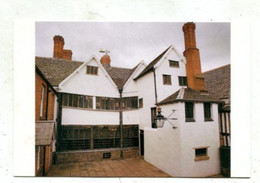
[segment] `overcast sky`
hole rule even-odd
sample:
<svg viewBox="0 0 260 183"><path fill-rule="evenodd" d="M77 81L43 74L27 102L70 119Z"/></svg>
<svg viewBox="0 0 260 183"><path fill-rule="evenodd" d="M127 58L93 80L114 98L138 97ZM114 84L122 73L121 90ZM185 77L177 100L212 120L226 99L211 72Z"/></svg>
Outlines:
<svg viewBox="0 0 260 183"><path fill-rule="evenodd" d="M182 56L184 49L184 38L182 30L183 23L120 23L75 22L36 22L36 56L53 57L53 35L60 35L64 37L65 42L64 49L71 49L73 53L72 60L85 61L92 55L96 55L99 60L102 57L103 53L99 53L99 49L110 50L111 64L113 66L131 68L143 60L148 64L163 51L172 44L175 46ZM197 48L199 48L200 52L202 71L206 71L230 63L230 23L196 23L196 25L196 34Z"/></svg>

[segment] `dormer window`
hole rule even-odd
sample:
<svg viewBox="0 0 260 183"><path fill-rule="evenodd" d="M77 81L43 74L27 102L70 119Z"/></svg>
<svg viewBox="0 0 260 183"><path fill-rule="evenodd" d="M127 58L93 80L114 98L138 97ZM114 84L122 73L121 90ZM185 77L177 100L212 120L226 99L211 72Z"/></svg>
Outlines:
<svg viewBox="0 0 260 183"><path fill-rule="evenodd" d="M169 66L172 67L179 68L179 62L178 61L170 60L169 61Z"/></svg>
<svg viewBox="0 0 260 183"><path fill-rule="evenodd" d="M87 69L86 74L94 75L98 75L98 67L92 66L87 66Z"/></svg>

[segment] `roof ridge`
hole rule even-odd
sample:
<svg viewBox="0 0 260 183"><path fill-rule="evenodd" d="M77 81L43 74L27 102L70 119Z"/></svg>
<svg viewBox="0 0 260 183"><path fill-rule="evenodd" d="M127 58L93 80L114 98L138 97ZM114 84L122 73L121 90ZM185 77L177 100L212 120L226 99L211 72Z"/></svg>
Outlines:
<svg viewBox="0 0 260 183"><path fill-rule="evenodd" d="M221 66L207 71L206 71L202 73L202 74L216 70L226 67L231 65L232 64L228 64Z"/></svg>
<svg viewBox="0 0 260 183"><path fill-rule="evenodd" d="M41 58L50 60L54 60L65 61L75 62L79 62L84 63L84 61L72 60L58 58L48 57L39 56L35 56L35 58L39 58L40 59Z"/></svg>
<svg viewBox="0 0 260 183"><path fill-rule="evenodd" d="M125 69L131 70L131 68L127 68L119 67L111 66L111 68L114 68Z"/></svg>

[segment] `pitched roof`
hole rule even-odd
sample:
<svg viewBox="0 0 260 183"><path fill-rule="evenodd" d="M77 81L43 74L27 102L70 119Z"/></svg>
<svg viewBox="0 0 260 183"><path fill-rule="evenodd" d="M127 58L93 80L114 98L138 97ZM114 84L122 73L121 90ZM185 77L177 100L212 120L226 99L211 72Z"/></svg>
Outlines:
<svg viewBox="0 0 260 183"><path fill-rule="evenodd" d="M217 103L221 102L221 101L217 99L210 95L206 94L202 94L199 92L189 88L181 88L181 89L171 95L165 99L158 103L156 104L159 105L168 104L177 102L181 101L185 101L202 102L212 102Z"/></svg>
<svg viewBox="0 0 260 183"><path fill-rule="evenodd" d="M61 59L48 58L44 57L36 57L36 65L41 71L48 80L53 86L57 86L74 71L85 62L74 61L70 61ZM106 68L108 67L104 67L111 78L114 82L118 88L122 88L128 79L136 69L140 63L131 69L127 68L113 67Z"/></svg>
<svg viewBox="0 0 260 183"><path fill-rule="evenodd" d="M49 58L43 57L36 57L36 65L44 75L49 82L54 86L57 86L75 70L81 65L83 64L83 62L75 61L71 61L60 59Z"/></svg>
<svg viewBox="0 0 260 183"><path fill-rule="evenodd" d="M151 62L147 66L136 78L133 79L136 80L143 76L149 72L153 70L154 66L163 56L168 50L171 46L170 46L158 56Z"/></svg>
<svg viewBox="0 0 260 183"><path fill-rule="evenodd" d="M36 122L36 145L50 145L51 143L54 131L54 122L49 122L45 121L47 122Z"/></svg>
<svg viewBox="0 0 260 183"><path fill-rule="evenodd" d="M109 75L117 86L118 88L122 89L124 85L127 81L128 79L136 69L140 63L139 64L134 67L135 68L130 69L126 68L114 67L107 68L106 66L105 68Z"/></svg>
<svg viewBox="0 0 260 183"><path fill-rule="evenodd" d="M226 101L226 105L230 106L230 64L208 71L207 71L203 73L202 74L205 79L205 86L209 93L210 94L216 98L220 100L224 100Z"/></svg>

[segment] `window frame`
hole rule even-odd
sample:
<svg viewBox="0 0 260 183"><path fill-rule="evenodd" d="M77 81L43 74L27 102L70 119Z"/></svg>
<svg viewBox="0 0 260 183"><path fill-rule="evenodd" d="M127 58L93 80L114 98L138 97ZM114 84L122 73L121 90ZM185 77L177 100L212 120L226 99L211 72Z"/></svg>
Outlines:
<svg viewBox="0 0 260 183"><path fill-rule="evenodd" d="M208 150L209 146L205 146L207 147L199 147L193 148L194 150L194 154L195 156L194 161L198 161L207 160L209 159ZM202 153L200 154L196 151L203 150L204 150L205 148L205 153Z"/></svg>
<svg viewBox="0 0 260 183"><path fill-rule="evenodd" d="M166 85L172 85L171 76L172 75L163 74L163 84Z"/></svg>
<svg viewBox="0 0 260 183"><path fill-rule="evenodd" d="M179 86L187 86L188 85L187 81L187 77L185 76L178 76L179 84Z"/></svg>
<svg viewBox="0 0 260 183"><path fill-rule="evenodd" d="M195 122L194 113L194 102L186 102L184 103L185 107L185 122ZM191 107L187 105L190 104L192 105L192 110L188 109L188 107ZM192 115L190 117L189 111L192 111Z"/></svg>
<svg viewBox="0 0 260 183"><path fill-rule="evenodd" d="M213 121L212 116L212 110L211 112L212 104L209 102L205 102L203 103L204 115L204 121L207 122L212 122ZM206 104L209 105L207 109L209 113L209 116L205 116L207 115L206 111L207 113L205 106Z"/></svg>
<svg viewBox="0 0 260 183"><path fill-rule="evenodd" d="M169 60L169 67L175 68L179 68L180 66L179 65L179 61L174 60L170 60L169 58L168 62ZM176 63L177 63L177 64L176 65Z"/></svg>
<svg viewBox="0 0 260 183"><path fill-rule="evenodd" d="M44 116L43 112L44 114L44 102L45 90L46 86L42 84L41 87L41 95L40 110L40 118L43 118Z"/></svg>
<svg viewBox="0 0 260 183"><path fill-rule="evenodd" d="M98 75L98 67L94 66L87 65L86 68L86 74L93 75Z"/></svg>

